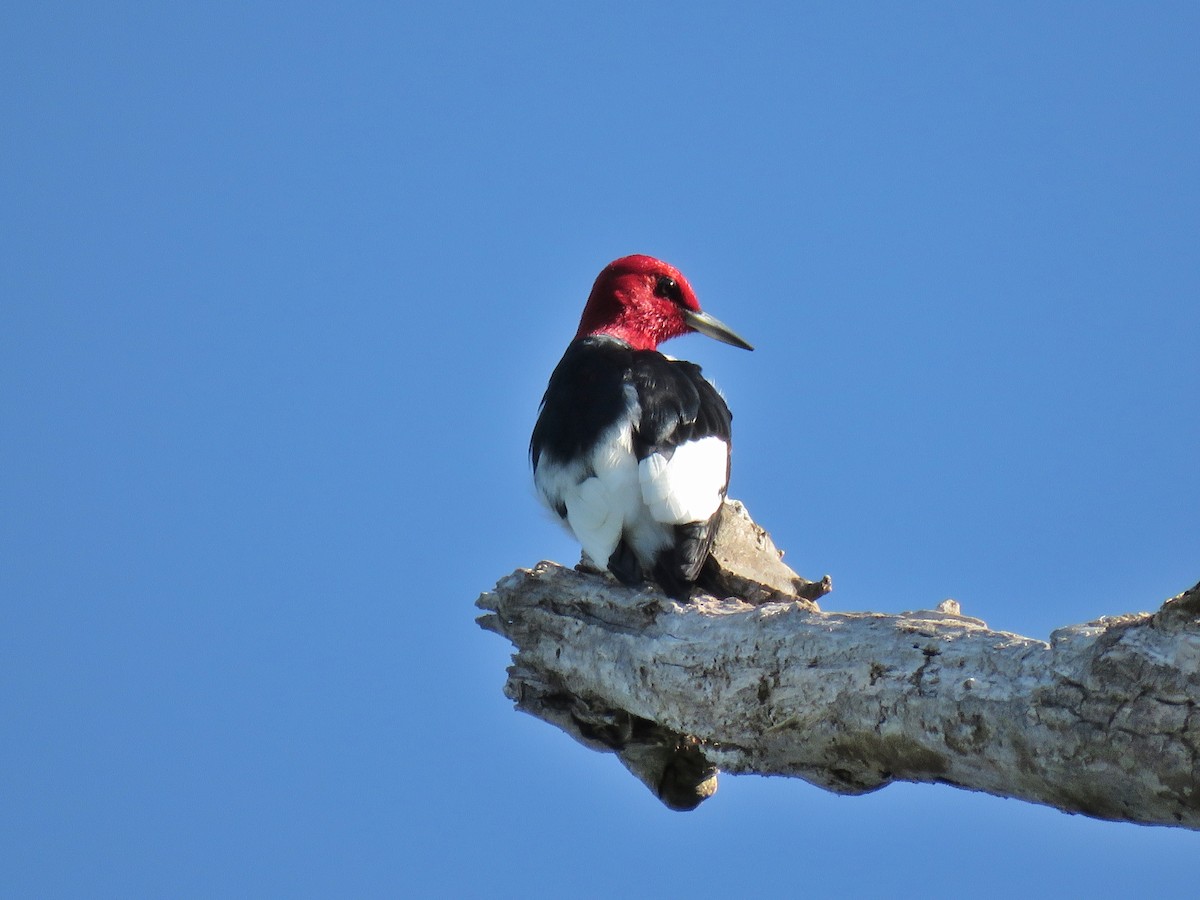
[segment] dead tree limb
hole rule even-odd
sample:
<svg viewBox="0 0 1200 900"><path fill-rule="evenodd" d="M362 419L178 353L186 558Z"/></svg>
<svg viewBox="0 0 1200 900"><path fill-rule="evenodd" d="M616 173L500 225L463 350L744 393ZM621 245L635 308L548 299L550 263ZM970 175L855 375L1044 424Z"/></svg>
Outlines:
<svg viewBox="0 0 1200 900"><path fill-rule="evenodd" d="M481 624L517 646L505 690L518 708L556 725L589 747L612 752L669 807L691 810L715 791L717 771L793 776L841 794L865 793L894 781L935 782L1021 799L1103 819L1200 828L1200 585L1170 600L1156 612L1108 617L1055 631L1048 642L990 630L981 621L961 616L952 600L933 610L892 615L824 612L797 594L819 595L828 583L764 579L755 568L756 604L702 595L683 605L650 588L628 589L603 576L543 562L532 570L517 570L480 598Z"/></svg>

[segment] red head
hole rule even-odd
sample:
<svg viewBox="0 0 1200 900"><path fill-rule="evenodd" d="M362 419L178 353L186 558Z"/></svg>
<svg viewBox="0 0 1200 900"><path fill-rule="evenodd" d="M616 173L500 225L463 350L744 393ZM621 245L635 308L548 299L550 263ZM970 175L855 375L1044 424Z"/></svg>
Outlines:
<svg viewBox="0 0 1200 900"><path fill-rule="evenodd" d="M621 338L637 349L655 350L660 342L683 334L697 331L738 347L753 349L750 345L717 320L701 310L693 290L680 271L666 263L646 255L631 255L612 262L597 277L584 310L576 337L605 334Z"/></svg>

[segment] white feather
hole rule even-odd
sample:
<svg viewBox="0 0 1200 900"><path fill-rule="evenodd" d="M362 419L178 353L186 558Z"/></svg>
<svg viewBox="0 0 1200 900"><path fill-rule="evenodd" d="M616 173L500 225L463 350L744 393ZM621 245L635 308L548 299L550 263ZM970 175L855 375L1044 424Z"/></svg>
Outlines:
<svg viewBox="0 0 1200 900"><path fill-rule="evenodd" d="M674 541L674 525L708 520L720 507L727 474L727 444L715 435L678 445L669 459L655 453L639 463L633 451L633 424L641 417L635 394L629 393L629 412L600 439L588 457L565 462L543 451L534 478L541 499L551 510L566 509L565 522L589 557L599 566L605 566L624 535L642 565L651 566L659 553Z"/></svg>
<svg viewBox="0 0 1200 900"><path fill-rule="evenodd" d="M728 445L720 437L710 436L678 445L670 458L655 453L642 460L639 466L639 478L642 498L655 521L672 525L704 521L711 517L721 505L723 489L727 486Z"/></svg>
<svg viewBox="0 0 1200 900"><path fill-rule="evenodd" d="M591 559L604 567L620 541L623 530L638 520L642 505L637 463L632 447L632 423L626 418L601 438L589 458L564 465L557 460L544 454L535 473L535 482L544 501L553 509L563 504L567 511L566 523Z"/></svg>

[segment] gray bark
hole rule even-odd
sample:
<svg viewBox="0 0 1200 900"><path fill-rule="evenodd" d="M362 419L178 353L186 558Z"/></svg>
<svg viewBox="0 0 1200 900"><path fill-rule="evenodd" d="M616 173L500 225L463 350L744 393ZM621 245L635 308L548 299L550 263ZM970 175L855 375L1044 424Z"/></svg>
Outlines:
<svg viewBox="0 0 1200 900"><path fill-rule="evenodd" d="M600 573L572 570L548 562L512 573L479 599L481 625L509 639L517 648L504 690L518 708L556 725L589 747L612 752L669 807L690 810L716 791L717 771L793 776L844 795L873 791L893 781L936 782L1034 802L1098 818L1200 828L1200 585L1168 601L1157 612L1114 616L1056 630L1048 642L990 630L982 621L962 616L952 600L937 609L893 615L821 612L812 600L829 589L828 579L813 584L786 570L765 534L733 505L717 544L729 547L710 583L740 578L742 599L698 594L685 604L667 599L653 587L625 588Z"/></svg>

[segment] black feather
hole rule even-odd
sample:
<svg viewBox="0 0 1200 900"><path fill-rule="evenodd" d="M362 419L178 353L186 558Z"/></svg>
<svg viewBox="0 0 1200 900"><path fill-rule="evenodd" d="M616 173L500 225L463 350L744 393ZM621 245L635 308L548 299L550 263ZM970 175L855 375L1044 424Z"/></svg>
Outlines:
<svg viewBox="0 0 1200 900"><path fill-rule="evenodd" d="M581 455L624 415L629 412L631 396L626 390L634 351L624 342L610 337L588 337L573 341L552 374L540 408L540 413L532 435L530 449L532 463L535 470L543 452L548 452L558 459L569 459Z"/></svg>
<svg viewBox="0 0 1200 900"><path fill-rule="evenodd" d="M702 375L700 367L690 362L671 360L656 351L634 351L626 342L607 336L590 336L572 342L550 378L529 447L535 471L544 452L561 461L586 454L623 416L632 415L636 399L638 414L633 430L633 449L639 461L656 452L670 459L675 448L688 441L714 436L731 445L731 414L721 395ZM698 576L709 553L720 513L720 508L708 521L674 526L675 541L654 560L652 575L670 596L685 597ZM624 583L636 580L640 567L624 539L606 564ZM728 483L728 461L724 480Z"/></svg>

